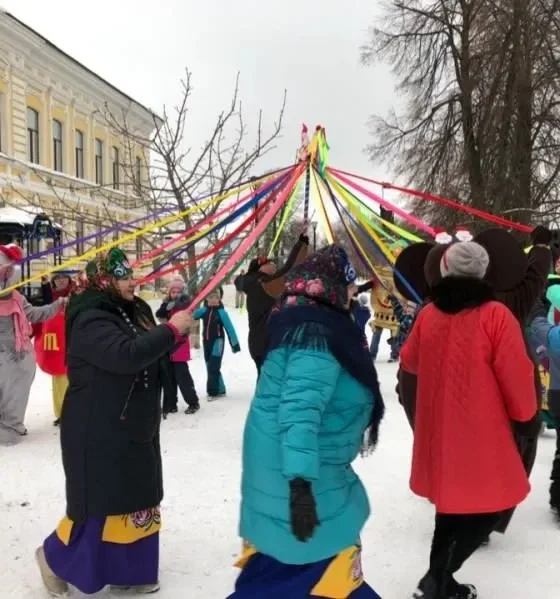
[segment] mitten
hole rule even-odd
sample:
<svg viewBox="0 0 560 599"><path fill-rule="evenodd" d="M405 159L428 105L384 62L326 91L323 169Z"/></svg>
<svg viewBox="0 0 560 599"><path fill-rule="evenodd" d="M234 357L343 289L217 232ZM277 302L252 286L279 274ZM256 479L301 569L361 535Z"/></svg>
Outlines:
<svg viewBox="0 0 560 599"><path fill-rule="evenodd" d="M312 493L310 482L304 480L299 477L290 481L290 506L291 526L293 534L299 541L304 542L308 541L312 537L316 527L320 524L317 517L315 500Z"/></svg>
<svg viewBox="0 0 560 599"><path fill-rule="evenodd" d="M301 234L299 238L299 241L307 245L309 245L310 241L309 236L305 234Z"/></svg>
<svg viewBox="0 0 560 599"><path fill-rule="evenodd" d="M235 353L239 353L241 350L239 344L232 346L232 351L235 355Z"/></svg>
<svg viewBox="0 0 560 599"><path fill-rule="evenodd" d="M540 225L535 227L531 233L531 237L533 245L549 245L552 240L552 236L551 231L547 228Z"/></svg>

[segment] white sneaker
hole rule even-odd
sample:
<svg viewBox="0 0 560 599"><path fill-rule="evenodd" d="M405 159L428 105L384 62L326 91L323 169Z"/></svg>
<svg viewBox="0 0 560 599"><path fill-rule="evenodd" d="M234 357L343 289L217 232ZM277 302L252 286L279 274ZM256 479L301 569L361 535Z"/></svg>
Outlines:
<svg viewBox="0 0 560 599"><path fill-rule="evenodd" d="M35 551L35 556L45 588L51 597L63 597L67 595L69 591L69 587L66 582L56 576L47 563L43 547L41 546Z"/></svg>

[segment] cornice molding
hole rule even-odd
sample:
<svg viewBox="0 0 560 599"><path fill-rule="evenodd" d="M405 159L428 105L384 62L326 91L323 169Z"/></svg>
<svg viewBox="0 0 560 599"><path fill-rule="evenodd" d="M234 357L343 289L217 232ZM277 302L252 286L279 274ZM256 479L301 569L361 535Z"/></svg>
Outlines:
<svg viewBox="0 0 560 599"><path fill-rule="evenodd" d="M31 31L12 20L0 11L0 53L8 58L7 63L13 70L14 74L21 76L31 87L44 90L48 87L52 87L54 96L67 103L75 99L78 109L88 107L88 113L104 110L107 103L116 115L124 111L129 115L131 126L137 129L144 135L148 136L154 129L154 116L140 105L130 100L102 80L89 72L48 45ZM68 86L69 92L64 91L64 83ZM60 82L56 81L59 75ZM44 73L40 74L41 69Z"/></svg>

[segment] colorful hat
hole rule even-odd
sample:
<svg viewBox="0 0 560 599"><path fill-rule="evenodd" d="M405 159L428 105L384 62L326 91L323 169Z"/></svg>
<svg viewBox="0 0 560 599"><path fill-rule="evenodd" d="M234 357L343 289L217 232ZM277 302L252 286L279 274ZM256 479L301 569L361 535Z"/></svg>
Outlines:
<svg viewBox="0 0 560 599"><path fill-rule="evenodd" d="M118 280L126 278L132 275L133 271L124 252L118 248L113 248L106 253L101 254L87 264L85 271L89 283L95 286L103 288L107 287L113 278Z"/></svg>
<svg viewBox="0 0 560 599"><path fill-rule="evenodd" d="M526 273L528 265L528 259L520 243L509 233L503 229L493 228L482 232L473 238L473 241L483 246L489 256L490 260L485 279L497 293L511 290L521 283ZM395 270L402 274L408 283L418 294L420 298L425 299L429 294L429 290L441 280L440 264L442 256L450 244L419 243L411 245L403 251L397 259L395 265ZM397 290L409 301L418 301L402 281L399 276L395 275L394 280Z"/></svg>
<svg viewBox="0 0 560 599"><path fill-rule="evenodd" d="M334 244L316 252L290 271L286 277L284 297L287 304L301 304L315 299L319 302L324 302L341 307L346 306L348 299L347 288L356 281L357 276L356 271L351 263L345 250L340 246ZM298 296L302 301L297 302Z"/></svg>

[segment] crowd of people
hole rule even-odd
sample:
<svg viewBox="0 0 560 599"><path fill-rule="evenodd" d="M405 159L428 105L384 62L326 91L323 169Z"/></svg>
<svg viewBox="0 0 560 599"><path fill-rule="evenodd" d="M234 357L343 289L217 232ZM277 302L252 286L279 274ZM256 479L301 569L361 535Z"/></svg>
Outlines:
<svg viewBox="0 0 560 599"><path fill-rule="evenodd" d="M515 509L530 493L529 475L534 464L543 408L559 441L551 475L550 506L560 519L560 283L551 272L550 230L538 226L532 233L532 248L527 255L515 238L505 231L490 228L471 239L444 244L422 243L409 246L397 257L394 282L377 279L358 286L356 270L342 246L331 245L310 254L308 236L302 235L283 266L259 257L235 280L237 308L246 304L249 327L248 349L257 369L256 385L243 432L240 523L243 551L236 565L241 569L230 599L283 598L380 599L361 567L361 536L370 512L367 490L352 467L355 458L372 454L381 436L385 407L374 362L381 334L369 346L365 331L372 314L364 292L382 286L398 326L391 329L391 357L400 361L397 379L398 396L413 432L410 490L435 506L435 524L426 573L420 573L414 599L476 599L476 586L455 579L460 568L494 532L505 532ZM44 584L51 596L64 596L72 585L88 595L107 587L153 593L159 589L160 504L163 494L160 437L161 418L178 411L178 389L192 415L201 407L189 367L189 331L201 320L208 397L213 400L227 393L221 370L226 338L235 354L241 347L219 287L194 308L182 280L172 280L155 318L149 305L136 295L134 274L123 251L114 249L92 261L75 281L65 273L44 284L52 291L44 307L32 307L18 291L1 293L17 281L21 251L15 246L0 246L0 443L11 444L25 434L24 415L35 370L34 335L39 366L53 376L53 404L60 433L66 488L65 516L35 553ZM550 374L547 406L543 406L539 367ZM64 362L56 363L47 356L53 347L63 348Z"/></svg>

